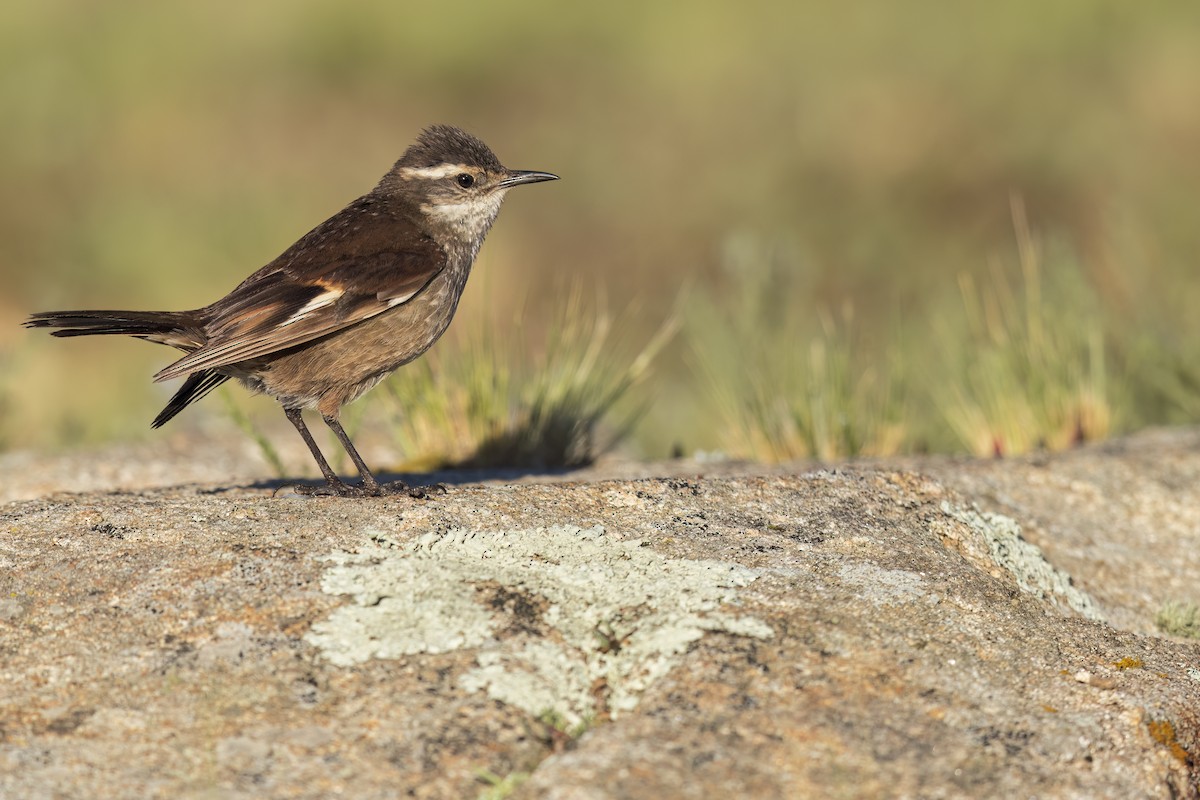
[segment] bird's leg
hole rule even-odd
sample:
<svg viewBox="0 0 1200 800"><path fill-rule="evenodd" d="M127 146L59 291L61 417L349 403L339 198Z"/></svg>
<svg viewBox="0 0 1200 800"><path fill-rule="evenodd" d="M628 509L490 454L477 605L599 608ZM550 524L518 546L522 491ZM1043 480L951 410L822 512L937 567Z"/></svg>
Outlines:
<svg viewBox="0 0 1200 800"><path fill-rule="evenodd" d="M354 488L343 482L332 469L321 452L305 423L300 409L288 408L284 407L285 415L297 430L309 448L321 471L327 483L327 491L340 496L349 496L357 493ZM357 458L357 453L352 453L357 463L361 460ZM343 431L342 437L346 436Z"/></svg>
<svg viewBox="0 0 1200 800"><path fill-rule="evenodd" d="M337 418L323 415L323 419L337 437L339 441L358 469L362 478L362 489L349 488L355 492L372 496L391 494L406 494L417 499L428 499L432 493L444 493L446 489L445 485L438 484L432 487L409 487L402 481L397 481L381 486L359 454Z"/></svg>
<svg viewBox="0 0 1200 800"><path fill-rule="evenodd" d="M346 452L354 463L362 478L362 487L365 493L374 496L378 496L384 493L376 479L354 446L337 417L323 415L324 422L332 430Z"/></svg>
<svg viewBox="0 0 1200 800"><path fill-rule="evenodd" d="M341 480L332 469L321 452L304 421L300 410L284 408L285 414L307 444L326 481L326 487L293 487L297 493L308 495L333 495L344 497L380 496L393 493L406 493L417 498L428 498L430 490L423 487L410 488L401 482L382 487L367 466L336 417L322 415L325 422L334 433L362 476L362 486L352 486ZM446 490L440 486L434 489Z"/></svg>

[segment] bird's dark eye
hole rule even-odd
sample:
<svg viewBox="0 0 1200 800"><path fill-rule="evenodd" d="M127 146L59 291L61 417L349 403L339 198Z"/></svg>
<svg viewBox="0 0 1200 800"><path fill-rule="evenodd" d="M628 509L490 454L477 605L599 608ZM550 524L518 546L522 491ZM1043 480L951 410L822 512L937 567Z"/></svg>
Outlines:
<svg viewBox="0 0 1200 800"><path fill-rule="evenodd" d="M459 186L463 188L469 188L474 184L475 180L473 176L466 173L462 173L457 176L456 180Z"/></svg>

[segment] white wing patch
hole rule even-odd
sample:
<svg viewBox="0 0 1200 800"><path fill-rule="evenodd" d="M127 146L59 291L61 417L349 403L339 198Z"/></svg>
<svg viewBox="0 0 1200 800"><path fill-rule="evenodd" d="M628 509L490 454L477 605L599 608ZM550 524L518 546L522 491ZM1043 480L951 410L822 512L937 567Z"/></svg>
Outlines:
<svg viewBox="0 0 1200 800"><path fill-rule="evenodd" d="M316 296L278 326L282 328L302 320L309 316L315 311L333 304L344 294L344 290L336 288L330 288Z"/></svg>
<svg viewBox="0 0 1200 800"><path fill-rule="evenodd" d="M406 302L416 295L421 290L419 289L406 294L394 297L388 299L387 304L387 308L392 308Z"/></svg>

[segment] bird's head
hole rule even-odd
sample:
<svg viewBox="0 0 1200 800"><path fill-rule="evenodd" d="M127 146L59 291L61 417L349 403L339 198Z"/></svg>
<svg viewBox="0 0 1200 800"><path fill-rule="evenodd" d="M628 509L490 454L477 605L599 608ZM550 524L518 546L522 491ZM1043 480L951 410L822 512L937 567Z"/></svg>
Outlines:
<svg viewBox="0 0 1200 800"><path fill-rule="evenodd" d="M545 172L507 169L481 140L457 128L446 125L435 125L425 129L376 188L377 192L400 195L410 199L420 210L427 226L435 233L452 236L477 247L498 213L502 200L509 189L522 184L556 180L558 176Z"/></svg>

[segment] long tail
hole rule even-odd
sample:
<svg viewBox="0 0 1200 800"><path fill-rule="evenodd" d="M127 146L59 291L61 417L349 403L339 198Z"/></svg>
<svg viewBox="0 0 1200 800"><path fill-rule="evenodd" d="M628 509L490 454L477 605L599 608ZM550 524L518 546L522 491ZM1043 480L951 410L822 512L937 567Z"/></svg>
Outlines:
<svg viewBox="0 0 1200 800"><path fill-rule="evenodd" d="M62 337L93 335L126 335L172 346L189 353L202 346L206 338L198 312L155 312L84 310L74 311L44 312L32 315L24 324L27 328L53 328L52 335ZM153 422L152 427L160 427L190 404L201 398L226 381L229 377L210 370L202 370L191 374Z"/></svg>
<svg viewBox="0 0 1200 800"><path fill-rule="evenodd" d="M151 312L91 310L44 312L32 315L23 325L30 328L54 328L52 335L62 337L89 335L127 335L169 345L185 351L190 351L201 347L205 340L202 323L196 312Z"/></svg>
<svg viewBox="0 0 1200 800"><path fill-rule="evenodd" d="M220 374L210 370L203 370L191 374L152 423L152 428L159 428L190 404L200 399L229 379L229 376Z"/></svg>

